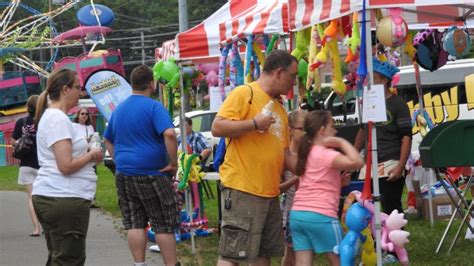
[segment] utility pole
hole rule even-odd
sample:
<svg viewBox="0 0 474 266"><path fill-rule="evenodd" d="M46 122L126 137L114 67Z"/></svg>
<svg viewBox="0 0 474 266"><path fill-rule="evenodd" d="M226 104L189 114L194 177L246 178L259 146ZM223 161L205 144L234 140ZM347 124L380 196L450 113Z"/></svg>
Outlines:
<svg viewBox="0 0 474 266"><path fill-rule="evenodd" d="M144 32L142 31L140 32L141 40L142 60L142 65L146 64L145 63L146 54L145 53L144 37Z"/></svg>
<svg viewBox="0 0 474 266"><path fill-rule="evenodd" d="M178 0L179 8L179 31L182 32L187 30L188 29L188 25L187 6L187 0Z"/></svg>

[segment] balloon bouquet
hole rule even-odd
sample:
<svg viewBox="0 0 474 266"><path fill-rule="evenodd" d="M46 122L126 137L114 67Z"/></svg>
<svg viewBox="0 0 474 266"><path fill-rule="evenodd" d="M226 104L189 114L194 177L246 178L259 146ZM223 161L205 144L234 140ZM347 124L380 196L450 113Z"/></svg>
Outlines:
<svg viewBox="0 0 474 266"><path fill-rule="evenodd" d="M156 63L153 67L154 79L157 81L161 81L165 82L166 89L163 94L167 100L164 104L168 106L168 111L171 117L173 116L173 109L174 105L173 103L174 95L174 91L178 86L179 79L180 77L179 68L174 59L172 57L166 61L161 61Z"/></svg>

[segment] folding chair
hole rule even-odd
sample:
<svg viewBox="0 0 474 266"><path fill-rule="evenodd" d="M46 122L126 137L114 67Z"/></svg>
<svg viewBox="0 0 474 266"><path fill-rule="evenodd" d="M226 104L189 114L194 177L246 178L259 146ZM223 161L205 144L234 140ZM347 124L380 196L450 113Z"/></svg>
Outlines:
<svg viewBox="0 0 474 266"><path fill-rule="evenodd" d="M457 231L454 239L448 251L448 255L453 247L464 225L465 224L474 233L473 227L469 223L468 216L472 218L471 211L474 205L468 203L465 197L467 190L473 181L471 176L467 184L466 190L462 192L456 187L453 180L447 178L454 190L459 200L456 200L451 193L447 185L443 180L441 174L446 167L470 166L474 166L474 120L457 120L443 123L432 129L421 142L419 147L422 166L426 168L434 168L437 180L439 180L455 207L455 211L453 213L436 251L437 254L452 224L454 218L458 213L462 218L462 222Z"/></svg>

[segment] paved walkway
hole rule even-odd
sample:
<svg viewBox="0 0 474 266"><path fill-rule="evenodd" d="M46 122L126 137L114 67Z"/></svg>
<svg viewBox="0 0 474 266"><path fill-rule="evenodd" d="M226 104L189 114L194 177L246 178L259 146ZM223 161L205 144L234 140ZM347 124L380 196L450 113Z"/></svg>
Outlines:
<svg viewBox="0 0 474 266"><path fill-rule="evenodd" d="M0 191L0 265L4 266L17 265L44 265L47 257L47 252L46 243L43 236L39 237L28 237L32 228L26 205L26 193L22 192ZM128 248L127 242L124 234L120 232L121 226L121 221L110 216L97 209L92 209L90 219L86 248L86 265L91 265L104 266L108 265L119 266L123 265L126 266L132 265L132 258ZM147 249L147 261L148 265L162 265L162 258L160 254L156 253L150 253Z"/></svg>

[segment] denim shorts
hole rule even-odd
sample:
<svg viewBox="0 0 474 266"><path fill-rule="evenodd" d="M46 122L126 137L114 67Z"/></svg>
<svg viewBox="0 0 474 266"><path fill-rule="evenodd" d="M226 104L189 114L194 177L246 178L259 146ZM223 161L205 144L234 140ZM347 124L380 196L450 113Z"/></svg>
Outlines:
<svg viewBox="0 0 474 266"><path fill-rule="evenodd" d="M180 220L178 206L178 196L173 186L173 182L171 178L162 176L127 176L118 172L116 175L116 182L119 206L123 216L123 223L126 230L131 229L141 229L146 227L149 221L155 233L174 233L174 230L180 226Z"/></svg>
<svg viewBox="0 0 474 266"><path fill-rule="evenodd" d="M310 211L290 211L290 227L293 243L293 247L295 251L312 250L316 253L324 253L333 252L333 248L337 245L339 245L342 239L342 230L339 221L335 218Z"/></svg>

